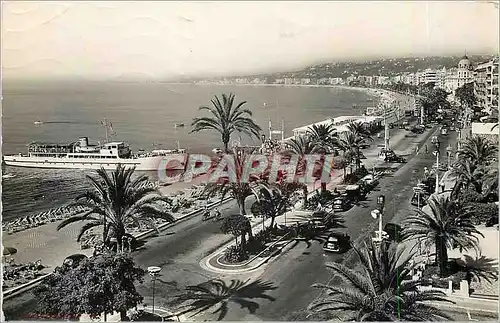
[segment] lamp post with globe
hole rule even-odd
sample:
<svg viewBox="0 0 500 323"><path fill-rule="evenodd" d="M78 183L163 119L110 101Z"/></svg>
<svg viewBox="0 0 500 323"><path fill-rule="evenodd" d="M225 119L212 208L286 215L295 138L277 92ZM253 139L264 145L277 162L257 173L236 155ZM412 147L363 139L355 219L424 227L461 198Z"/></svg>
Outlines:
<svg viewBox="0 0 500 323"><path fill-rule="evenodd" d="M451 158L453 151L453 147L452 149L451 145L448 145L448 147L446 149L448 161L447 160L448 164L448 170L452 169L451 168Z"/></svg>
<svg viewBox="0 0 500 323"><path fill-rule="evenodd" d="M154 309L155 291L155 281L157 276L161 270L161 268L156 266L151 266L146 269L152 278L153 287L152 302L152 312L154 315Z"/></svg>
<svg viewBox="0 0 500 323"><path fill-rule="evenodd" d="M383 226L383 220L382 222L383 215L383 211L385 203L385 195L381 195L377 198L377 202L378 208L372 211L371 210L371 215L374 219L378 219L378 227L377 236L372 240L377 243L381 243L382 242L384 237Z"/></svg>
<svg viewBox="0 0 500 323"><path fill-rule="evenodd" d="M435 194L438 194L439 192L439 167L440 147L440 142L437 136L433 136L431 142L436 146L436 150L432 153L436 156L436 167L435 171L436 179L435 190Z"/></svg>

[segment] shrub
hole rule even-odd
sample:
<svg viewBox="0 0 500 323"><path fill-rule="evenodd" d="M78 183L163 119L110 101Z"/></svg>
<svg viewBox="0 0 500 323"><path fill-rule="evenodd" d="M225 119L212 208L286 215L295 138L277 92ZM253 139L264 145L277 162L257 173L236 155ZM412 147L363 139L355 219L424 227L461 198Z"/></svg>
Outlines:
<svg viewBox="0 0 500 323"><path fill-rule="evenodd" d="M260 232L254 236L253 239L250 239L245 246L245 251L250 254L256 254L260 252L265 249L267 240L265 236L264 235L260 235L261 232Z"/></svg>
<svg viewBox="0 0 500 323"><path fill-rule="evenodd" d="M498 206L494 203L468 203L467 206L470 210L471 211L474 224L481 224L486 222L491 218L497 216L498 216Z"/></svg>
<svg viewBox="0 0 500 323"><path fill-rule="evenodd" d="M471 203L480 202L482 199L482 195L471 189L466 189L468 190L462 191L460 192L458 198L459 201L466 204Z"/></svg>
<svg viewBox="0 0 500 323"><path fill-rule="evenodd" d="M248 254L244 248L243 248L239 245L233 245L226 249L224 253L224 260L229 263L238 263L244 261L248 259Z"/></svg>

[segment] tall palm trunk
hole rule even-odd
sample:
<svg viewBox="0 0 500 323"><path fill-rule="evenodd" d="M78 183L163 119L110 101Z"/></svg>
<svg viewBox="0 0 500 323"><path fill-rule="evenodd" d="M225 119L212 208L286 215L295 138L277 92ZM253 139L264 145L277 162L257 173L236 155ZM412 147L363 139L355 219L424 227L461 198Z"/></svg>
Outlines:
<svg viewBox="0 0 500 323"><path fill-rule="evenodd" d="M243 232L241 236L241 247L242 249L245 248L246 242L246 232Z"/></svg>
<svg viewBox="0 0 500 323"><path fill-rule="evenodd" d="M447 265L448 257L446 244L443 237L439 236L438 236L435 243L436 247L436 260L438 263L440 275L442 277L446 277L447 273Z"/></svg>
<svg viewBox="0 0 500 323"><path fill-rule="evenodd" d="M237 202L239 209L241 215L246 215L245 205L245 201L246 197L243 197L239 196L235 199L237 199Z"/></svg>

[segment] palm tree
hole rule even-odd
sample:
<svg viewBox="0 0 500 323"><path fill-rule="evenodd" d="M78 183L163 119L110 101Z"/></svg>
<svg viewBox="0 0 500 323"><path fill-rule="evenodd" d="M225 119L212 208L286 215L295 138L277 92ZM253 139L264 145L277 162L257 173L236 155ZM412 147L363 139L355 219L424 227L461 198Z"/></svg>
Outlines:
<svg viewBox="0 0 500 323"><path fill-rule="evenodd" d="M454 187L452 196L456 197L459 192L472 186L477 193L481 194L482 190L482 179L484 175L484 169L481 165L474 164L468 159L459 159L454 166L451 173L457 179Z"/></svg>
<svg viewBox="0 0 500 323"><path fill-rule="evenodd" d="M478 246L478 238L475 234L483 236L473 225L471 214L469 210L463 207L455 201L451 200L447 197L437 196L432 196L427 202L431 209L430 214L418 209L416 214L410 215L403 223L403 229L402 236L403 240L419 239L427 247L433 244L436 249L436 259L438 263L441 277L446 277L447 273L448 257L448 250L457 246L461 249L469 249L473 248L477 250Z"/></svg>
<svg viewBox="0 0 500 323"><path fill-rule="evenodd" d="M345 160L350 162L354 159L356 162L356 169L358 169L361 162L360 157L359 149L362 144L366 142L366 139L358 133L350 131L346 131L341 134L338 141L339 145L344 153ZM344 173L345 175L345 168Z"/></svg>
<svg viewBox="0 0 500 323"><path fill-rule="evenodd" d="M346 127L351 133L353 133L355 138L357 137L358 142L355 146L356 152L356 164L357 170L359 167L361 162L360 159L360 145L364 144L370 141L374 141L364 124L360 122L356 122L350 121Z"/></svg>
<svg viewBox="0 0 500 323"><path fill-rule="evenodd" d="M481 165L485 166L489 164L498 157L498 147L489 140L479 136L475 136L467 139L464 143L459 152L459 158L465 159L469 159L473 165Z"/></svg>
<svg viewBox="0 0 500 323"><path fill-rule="evenodd" d="M360 260L360 270L352 269L340 263L329 263L325 265L341 278L345 285L339 284L326 285L322 284L315 284L314 287L326 290L327 294L311 304L309 310L329 313L341 311L347 312L347 317L343 317L345 321L419 321L451 319L449 316L432 306L429 302L448 301L445 297L445 293L433 290L427 291L419 291L420 281L408 280L412 266L409 262L413 255L412 253L403 259L403 249L398 250L396 244L383 243L378 247L371 242L362 250L354 249Z"/></svg>
<svg viewBox="0 0 500 323"><path fill-rule="evenodd" d="M228 193L235 198L239 207L241 215L246 215L245 205L246 197L253 195L252 185L259 184L265 175L263 174L251 174L249 180L242 180L242 179L250 153L240 150L234 149L232 155L226 155L222 158L226 161L230 178L220 178L214 183L207 184L204 190L203 194L209 197L213 196L217 193L221 193L221 202ZM217 169L214 170L214 175L223 170L223 168L226 164L224 162L220 162Z"/></svg>
<svg viewBox="0 0 500 323"><path fill-rule="evenodd" d="M228 284L222 280L218 279L214 279L198 285L186 287L186 293L177 296L173 303L181 304L186 309L177 314L193 313L192 316L199 314L212 308L216 307L212 314L220 313L217 320L222 320L226 315L229 310L229 304L233 303L238 305L242 308L246 308L252 315L260 305L253 299L265 299L273 302L275 298L266 294L266 292L277 288L271 283L258 280L252 282L237 280L233 280Z"/></svg>
<svg viewBox="0 0 500 323"><path fill-rule="evenodd" d="M283 214L287 211L290 202L288 198L282 194L280 190L275 187L260 187L260 190L254 190L254 194L258 200L254 203L258 206L253 209L258 209L260 214L256 214L265 217L271 218L271 222L270 227L272 228L274 226L275 218L280 215Z"/></svg>
<svg viewBox="0 0 500 323"><path fill-rule="evenodd" d="M161 195L156 188L150 186L147 176L143 175L135 179L131 179L136 168L125 168L120 165L110 175L102 168L96 171L99 179L86 175L94 188L77 197L71 207L83 207L87 210L82 213L64 220L58 225L57 231L72 223L83 221L88 221L82 228L77 238L79 242L85 232L95 227L103 226L103 242L106 243L111 235L117 239L118 250L122 249L122 238L128 235L126 231L128 224L135 224L140 226L145 222L155 226L153 219L163 219L173 223L176 219L166 211L165 204L170 203L170 199Z"/></svg>
<svg viewBox="0 0 500 323"><path fill-rule="evenodd" d="M231 93L230 95L222 94L222 100L216 96L211 101L213 107L203 106L198 109L201 110L208 110L212 115L212 117L197 117L193 119L192 125L194 127L191 133L203 130L214 130L220 133L224 146L225 152L229 152L229 144L231 136L235 131L252 136L259 137L259 133L261 129L252 119L252 112L247 109L243 109L243 105L246 104L246 100L233 107L235 95Z"/></svg>
<svg viewBox="0 0 500 323"><path fill-rule="evenodd" d="M293 154L297 154L299 158L296 171L296 175L305 175L307 168L307 164L305 156L311 154L319 152L318 146L316 145L314 141L306 136L301 136L297 138L293 138L287 142L288 152ZM304 198L304 203L308 202L307 201L308 189L306 184L303 188Z"/></svg>
<svg viewBox="0 0 500 323"><path fill-rule="evenodd" d="M474 258L468 255L462 255L463 259L457 259L457 264L461 267L463 271L467 273L466 277L469 284L469 286L474 279L479 282L483 279L491 284L493 280L498 280L498 262L494 259L483 256Z"/></svg>
<svg viewBox="0 0 500 323"><path fill-rule="evenodd" d="M333 150L338 146L336 145L337 139L336 130L332 123L327 125L322 124L318 125L315 124L307 129L307 134L317 148L324 153L328 153L328 152Z"/></svg>

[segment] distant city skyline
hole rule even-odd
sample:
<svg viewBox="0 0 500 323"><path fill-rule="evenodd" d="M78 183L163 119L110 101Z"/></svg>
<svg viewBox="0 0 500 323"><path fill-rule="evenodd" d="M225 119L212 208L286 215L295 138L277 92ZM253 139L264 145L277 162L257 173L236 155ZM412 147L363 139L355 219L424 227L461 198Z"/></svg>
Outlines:
<svg viewBox="0 0 500 323"><path fill-rule="evenodd" d="M166 2L8 2L2 3L2 72L4 79L37 78L141 79L174 79L182 77L203 77L227 75L246 75L299 69L312 64L323 62L367 60L388 57L459 55L466 51L471 54L498 54L499 22L498 9L490 2L374 2Z"/></svg>

